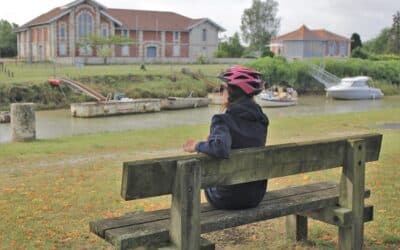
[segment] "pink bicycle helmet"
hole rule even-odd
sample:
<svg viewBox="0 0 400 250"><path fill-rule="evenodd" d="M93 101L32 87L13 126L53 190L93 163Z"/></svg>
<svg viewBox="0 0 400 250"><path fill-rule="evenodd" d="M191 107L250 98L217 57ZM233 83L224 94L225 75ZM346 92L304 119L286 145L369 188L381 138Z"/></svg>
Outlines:
<svg viewBox="0 0 400 250"><path fill-rule="evenodd" d="M229 85L237 86L248 95L257 95L262 91L264 87L264 83L261 77L261 73L253 69L238 65L236 65L227 69L218 77Z"/></svg>

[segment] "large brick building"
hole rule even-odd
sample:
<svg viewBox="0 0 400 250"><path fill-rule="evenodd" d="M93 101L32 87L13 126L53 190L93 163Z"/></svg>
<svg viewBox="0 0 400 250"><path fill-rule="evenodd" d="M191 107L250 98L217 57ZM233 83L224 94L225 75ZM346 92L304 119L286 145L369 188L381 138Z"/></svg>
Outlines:
<svg viewBox="0 0 400 250"><path fill-rule="evenodd" d="M200 54L210 59L218 46L218 33L225 30L209 18L193 19L171 12L150 11L123 9L112 9L92 0L78 0L52 10L39 16L17 29L18 51L19 58L29 61L53 61L67 63L73 63L85 60L90 63L99 63L103 60L93 47L84 47L79 41L91 34L107 37L113 35L119 35L128 37L133 41L129 44L111 45L111 56L107 61L115 63L124 63L148 61L165 62L195 62Z"/></svg>
<svg viewBox="0 0 400 250"><path fill-rule="evenodd" d="M323 29L312 30L303 24L299 29L272 39L270 46L275 55L279 55L289 59L316 58L334 57L338 58L350 56L350 50L351 40L345 37Z"/></svg>

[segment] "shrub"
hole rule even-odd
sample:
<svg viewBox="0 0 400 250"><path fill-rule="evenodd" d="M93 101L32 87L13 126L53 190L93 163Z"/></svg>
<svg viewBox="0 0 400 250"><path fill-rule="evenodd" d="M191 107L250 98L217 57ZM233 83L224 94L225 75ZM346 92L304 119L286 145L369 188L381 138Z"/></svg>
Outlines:
<svg viewBox="0 0 400 250"><path fill-rule="evenodd" d="M356 47L358 48L353 49L351 53L351 56L352 58L356 58L367 59L369 55L368 54L365 50L360 47Z"/></svg>
<svg viewBox="0 0 400 250"><path fill-rule="evenodd" d="M277 84L282 81L286 81L291 84L301 93L322 93L324 90L324 86L312 78L309 74L309 66L303 61L297 61L287 62L284 58L276 57L274 58L264 57L247 64L247 66L254 68L261 72L268 85ZM380 86L388 85L389 89L393 88L389 85L396 85L400 84L400 60L384 61L365 60L357 58L346 59L348 60L328 59L322 60L326 70L340 78L364 75L371 77L373 80L381 82ZM319 64L320 60L315 59L307 61L315 64ZM391 89L389 92L393 92Z"/></svg>

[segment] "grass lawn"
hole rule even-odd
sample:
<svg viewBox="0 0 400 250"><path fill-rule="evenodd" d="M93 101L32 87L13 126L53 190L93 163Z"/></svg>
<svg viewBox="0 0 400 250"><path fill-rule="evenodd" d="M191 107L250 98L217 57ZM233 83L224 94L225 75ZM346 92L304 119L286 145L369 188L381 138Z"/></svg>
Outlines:
<svg viewBox="0 0 400 250"><path fill-rule="evenodd" d="M117 216L131 211L146 211L169 207L170 201L169 196L125 202L119 196L123 161L183 154L180 147L187 138L203 139L207 136L208 125L190 126L99 134L38 141L29 143L0 144L0 211L2 222L0 226L0 249L107 249L112 247L89 233L88 222L100 218ZM366 249L398 249L400 245L400 181L400 129L385 129L378 127L386 122L400 123L400 108L394 108L368 112L278 119L272 120L268 137L268 144L273 144L327 138L363 133L378 132L384 134L380 161L367 164L366 184L372 191L371 198L365 203L374 205L374 221L366 224L365 229ZM299 245L294 246L284 240L284 219L281 218L207 234L206 237L216 242L219 249L322 249L337 249L337 231L335 227L311 221L309 236L311 244ZM275 189L289 185L320 181L327 179L338 181L340 169L326 171L270 180L269 189Z"/></svg>
<svg viewBox="0 0 400 250"><path fill-rule="evenodd" d="M40 83L47 82L47 79L53 77L54 75L67 76L77 78L84 76L96 76L111 75L115 76L132 74L133 75L160 75L164 76L171 75L175 72L180 72L183 67L191 69L194 72L200 70L206 75L215 76L229 65L224 64L209 64L205 65L195 64L182 65L178 64L158 64L154 65L150 64L146 65L146 71L141 70L139 64L127 65L91 65L81 68L71 65L66 65L47 63L34 63L36 64L14 63L10 62L5 64L7 69L14 72L14 78L10 78L4 72L0 72L0 83Z"/></svg>

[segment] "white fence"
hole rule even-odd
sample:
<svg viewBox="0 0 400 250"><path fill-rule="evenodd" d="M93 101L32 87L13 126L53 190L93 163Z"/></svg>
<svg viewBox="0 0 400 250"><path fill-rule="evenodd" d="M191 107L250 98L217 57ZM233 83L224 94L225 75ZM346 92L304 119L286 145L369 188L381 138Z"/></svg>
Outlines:
<svg viewBox="0 0 400 250"><path fill-rule="evenodd" d="M149 64L153 63L170 64L188 64L199 63L198 59L188 58L178 58L174 57L170 58L169 57L159 58L149 59L151 58L126 57L110 57L106 59L108 64L137 64L144 63ZM104 58L100 57L90 57L86 58L82 57L59 57L55 59L55 63L64 64L104 64ZM219 64L244 64L252 61L256 59L240 58L210 58L212 59L205 58L204 63Z"/></svg>

